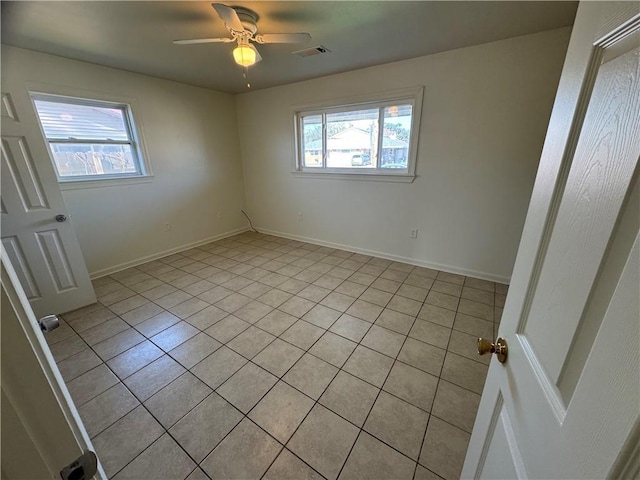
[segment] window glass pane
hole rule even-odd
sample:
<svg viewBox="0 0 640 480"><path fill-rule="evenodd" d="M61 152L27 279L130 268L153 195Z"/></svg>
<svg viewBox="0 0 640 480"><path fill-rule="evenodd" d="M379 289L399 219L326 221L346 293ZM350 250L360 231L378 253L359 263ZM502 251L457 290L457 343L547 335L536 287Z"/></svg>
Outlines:
<svg viewBox="0 0 640 480"><path fill-rule="evenodd" d="M412 148L412 129L419 118L422 100L422 88L415 93L400 97L379 96L377 100L349 105L333 105L295 114L300 128L296 129L300 146L296 160L296 169L301 172L313 170L330 175L334 173L372 177L371 174L379 175L380 180L389 180L392 176L401 177L414 176L416 152Z"/></svg>
<svg viewBox="0 0 640 480"><path fill-rule="evenodd" d="M34 99L35 104L47 140L61 139L130 141L125 121L124 108L118 108L76 104L72 103L64 103L39 99Z"/></svg>
<svg viewBox="0 0 640 480"><path fill-rule="evenodd" d="M379 108L327 114L326 118L327 126L327 168L376 168L377 163Z"/></svg>
<svg viewBox="0 0 640 480"><path fill-rule="evenodd" d="M304 155L302 161L304 167L322 167L322 157L323 149L322 144L323 140L322 127L322 115L303 116L303 139L302 139Z"/></svg>
<svg viewBox="0 0 640 480"><path fill-rule="evenodd" d="M412 119L412 105L394 105L383 108L383 134L381 158L381 168L386 169L407 169L410 138L410 134Z"/></svg>
<svg viewBox="0 0 640 480"><path fill-rule="evenodd" d="M127 144L112 145L100 144L50 143L56 167L60 177L87 176L134 174L139 173L135 163L131 146Z"/></svg>

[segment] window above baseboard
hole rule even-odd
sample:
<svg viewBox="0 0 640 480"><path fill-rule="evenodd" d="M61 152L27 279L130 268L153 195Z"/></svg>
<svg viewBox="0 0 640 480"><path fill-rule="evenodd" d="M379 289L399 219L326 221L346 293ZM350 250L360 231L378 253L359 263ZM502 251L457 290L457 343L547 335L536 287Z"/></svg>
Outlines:
<svg viewBox="0 0 640 480"><path fill-rule="evenodd" d="M75 184L84 183L86 187L104 182L108 183L149 177L149 170L143 156L130 105L121 103L40 93L31 93L32 99L44 138L48 146L53 165L60 184Z"/></svg>
<svg viewBox="0 0 640 480"><path fill-rule="evenodd" d="M411 182L415 176L416 157L422 105L423 87L361 97L355 102L329 102L307 108L303 107L295 111L295 138L296 152L294 173L302 176L384 181L396 181Z"/></svg>

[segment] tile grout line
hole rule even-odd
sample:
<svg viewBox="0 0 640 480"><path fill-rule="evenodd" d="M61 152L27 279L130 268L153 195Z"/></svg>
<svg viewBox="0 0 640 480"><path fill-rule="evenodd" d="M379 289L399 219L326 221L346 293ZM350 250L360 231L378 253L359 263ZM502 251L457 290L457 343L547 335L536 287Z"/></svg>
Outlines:
<svg viewBox="0 0 640 480"><path fill-rule="evenodd" d="M361 268L368 264L363 264L363 266L358 270L354 271L350 276L345 279L332 290L331 291L331 292L335 292L340 286L341 285L351 277L354 273L358 273ZM155 303L153 304L158 305L159 308L163 308L163 310L168 312L169 313L173 313L171 312L170 312L165 308L159 305L151 300L147 299L148 303ZM181 321L187 321L187 323L189 323L187 320L189 317L194 315L199 312L194 312L193 314L188 317L184 318L179 317L175 316L180 319L178 323ZM171 325L166 328L155 333L155 334L159 334L163 331L169 328L174 325ZM128 311L121 314L122 315L123 315L135 309L145 305L144 303L143 305L142 305L138 307L134 307L134 309ZM120 281L116 279L112 279L115 281L119 283L125 287L126 289L127 287ZM229 314L226 316L232 315L236 311L240 309L237 309L233 312L225 312ZM375 282L375 278L368 286L368 288L374 288L370 286ZM188 292L184 292L184 290L181 290L176 287L172 287L175 288L176 288L177 291L182 291L187 294L190 295ZM141 333L143 332L141 332L135 328L135 326L129 324L129 326L130 326L140 333ZM279 289L277 288L280 284L276 285L278 286L272 287L270 288L274 289ZM356 297L356 301L357 300L364 294L364 292L358 297ZM384 271L381 274L376 277L376 279L380 278ZM322 300L321 298L320 302L314 302L317 306ZM116 316L122 320L122 319L119 315L114 313ZM411 273L411 271L410 271L405 278L405 280ZM399 282L397 282L401 285L405 282L403 281ZM148 337L143 333L143 335L148 339L150 339L150 337ZM191 295L192 298L197 298L199 297L195 296ZM408 298L411 300L415 300L408 297L402 297L404 298ZM256 299L252 299L252 301L259 301ZM273 307L271 308L277 309L280 305L277 307ZM322 263L321 260L317 262L315 263ZM330 273L328 272L324 275L328 275ZM393 293L392 295L397 295L397 293ZM297 296L296 294L292 294L292 296ZM220 301L224 299L227 297L223 297ZM422 306L423 305L426 300L422 302ZM427 295L429 290L429 289L424 289L427 290ZM397 287L396 292L400 289L398 288ZM216 285L219 286L223 286L220 284ZM236 293L240 293L237 291L233 292ZM105 308L109 308L108 306L105 306ZM140 324L147 320L145 320L143 322L139 322ZM159 279L157 280L162 281L163 280ZM209 305L214 305L215 307L215 304L211 304ZM285 282L281 282L284 283L287 281L285 279ZM129 323L125 321L125 323L126 323L128 324ZM334 277L335 278L339 279L340 278ZM102 341L104 341L108 339L108 338L104 340ZM134 291L133 290L129 288L130 290ZM276 273L278 272L274 272L272 273ZM155 278L157 279L157 277L153 277ZM284 293L288 293L290 292L286 292ZM172 308L174 307L170 307L168 308ZM400 312L398 313L402 313L404 312ZM220 320L220 321L224 319L224 318ZM258 322L254 322L254 324L256 323ZM388 300L387 305L389 302ZM110 309L108 310L112 311ZM302 319L299 317L298 317L298 318ZM300 257L303 258L305 257ZM162 260L157 260L160 261ZM125 279L127 278L126 276ZM247 277L242 277L245 278ZM226 283L228 282L223 282ZM314 284L309 284L312 285ZM327 296L329 295L328 293ZM287 301L283 302L284 303ZM247 302L250 303L252 302ZM267 306L269 306L271 307L270 305ZM209 307L204 307L207 308ZM341 312L344 313L346 312ZM261 327L256 327L259 328ZM120 333L122 332L117 332ZM206 268L205 266L204 268ZM134 273L133 275L135 275ZM435 280L434 278L433 280ZM213 288L215 288L214 286ZM173 293L175 293L174 291ZM391 293L390 291L389 293ZM400 296L402 296L401 294ZM130 296L129 298L131 298ZM145 296L144 298L146 298ZM162 298L161 296L160 298ZM303 296L302 298L304 298ZM241 306L240 308L242 308ZM329 308L331 308L330 306ZM442 308L441 306L440 308ZM153 318L152 316L151 318ZM240 333L242 333L241 331ZM270 333L269 331L268 333ZM111 338L110 336L109 338ZM458 300L459 302L459 299Z"/></svg>
<svg viewBox="0 0 640 480"><path fill-rule="evenodd" d="M346 281L350 281L352 280L348 280L356 273L360 273L360 270L365 266L369 264L370 264L371 260L375 259L375 257L370 257L366 263L363 263L361 267L359 267L359 269L354 271L350 269L346 269L351 271L351 273L348 277L344 278L333 277L337 279L337 280L341 280L339 284L331 290L330 291L327 295L334 292ZM329 330L342 316L342 315L346 314L346 309L347 311L349 307L346 308L344 312L338 312L341 314L332 324L329 328L325 329L323 328L324 331L320 337L309 347L304 351L303 355L307 353L315 357L316 356L311 353L310 354L310 350ZM364 291L359 296L354 299L354 302L358 299L370 288L376 288L371 286L377 279L381 278L381 275L386 271L390 268L388 267L394 262L392 262L383 267L379 267L381 268L385 268L382 273L381 273L376 276L375 276L374 280L367 285L363 285L358 283L359 282L354 282L357 283L365 287L366 287ZM364 338L371 329L379 317L380 315L379 313L375 320L371 321L373 322L368 322L370 323L368 328L364 335L362 337L360 341L360 342L353 342L356 343L356 346L349 356L346 361L342 363L342 366L343 366L346 364L353 353L358 346L361 345L361 342ZM277 289L281 291L284 291L293 296L289 298L292 298L298 296L297 294L305 288L306 288L311 285L314 285L314 283L308 283L308 285L302 289L299 290L295 293L287 292L284 290L280 290L278 287L283 284L281 283L285 283L289 280L285 280L285 281L278 284L274 287L270 286L272 285L266 285L272 289ZM279 335L278 336L274 336L274 339L266 345L257 353L249 360L250 362L256 364L252 361L257 355L258 357L259 353L265 349L275 341L275 338L280 338L281 334L282 335L294 325L296 323L294 323ZM405 363L397 359L402 348L406 342L409 337L409 333L405 334L407 335L404 335L403 345L401 346L400 350L394 359L394 361L391 368L395 365L396 361L397 362ZM331 254L328 254L326 255L320 259L315 261L315 263L310 265L306 267L296 267L299 268L303 268L303 271L312 266L318 263L325 263L321 261L328 256L331 256ZM140 293L135 291L118 280L112 278L112 280L117 282L124 286L126 288L130 288L128 289L134 292L135 292L133 296L137 294L138 295L140 295ZM140 272L142 272L146 274L151 276L151 277L163 282L165 284L171 285L167 282L166 282L159 278L154 276L151 274L149 274L145 271L140 270ZM198 297L187 292L184 292L185 291L181 289L172 285L173 288L176 288L176 291L182 291L185 293L187 293L192 298L198 298ZM404 278L404 280L399 281L400 286L405 283L403 282L410 276L411 272L411 271L408 272L401 272L403 273L407 273L407 274ZM264 316L260 318L252 323L251 322L247 322L251 325L262 330L260 327L255 325L257 323L263 318L264 318ZM416 300L409 297L405 297L402 295L397 293L397 292L399 289L400 288L396 288L395 291L396 293L391 294L392 296L391 298L396 295L399 295L404 298L409 298L412 300ZM147 303L153 303L157 305L155 302L141 295L141 296L147 300L148 301L144 304L140 306L136 307L134 307L134 309L143 306ZM290 266L291 264L299 259L301 259L305 257L303 256L299 256L298 259L289 261L290 262L285 263L285 266ZM233 312L224 312L229 314L224 317L224 318L217 321L214 324L219 322L231 315L233 315L238 309L237 309ZM184 373L178 377L168 384L162 387L161 389L154 393L154 395L160 391L165 388L178 378L185 374ZM295 366L297 362L295 362L285 373L280 377L275 377L279 380L283 379L282 378L282 376L286 375L286 374L289 370ZM171 355L168 350L160 349L163 351L163 355L166 355L170 357L171 359ZM413 318L412 327L418 319L417 313L415 316L413 315L412 314ZM233 338L235 338L243 332L240 332L235 336L230 339L225 343L222 344L225 345L230 342L231 342ZM183 317L178 317L180 320L181 321L189 323L188 321L187 321L189 317L181 318ZM332 269L339 266L339 262L338 264L332 264L326 263L326 265L331 265L332 267ZM322 298L321 300L317 302L313 301L314 305L315 304L313 308L315 308L316 305L321 305ZM203 280L206 280L210 277L206 277L203 279L199 277L197 277L201 279L199 280L197 280L191 284L196 283ZM320 278L326 275L327 275L331 276L329 272L330 271L327 271L319 277L317 278ZM183 271L180 267L174 267L168 263L164 263L163 261L164 264ZM308 252L305 256L315 252L321 248L317 248L319 249L312 250L311 249L309 254ZM196 328L199 332L200 333L204 333L210 336L210 335L205 332L197 327ZM382 307L381 314L390 301L391 299ZM279 258L284 255L287 255L287 253L283 253L283 254L273 258L274 262L276 258ZM302 320L306 322L302 317L298 317L296 316L297 319L296 322ZM257 299L250 297L249 298L251 299L249 303L256 301L258 301ZM319 399L321 398L322 394L318 397L318 400L315 400L314 407L315 405L315 404L319 403ZM419 303L421 303L421 307L425 305L426 303L426 299ZM224 288L223 284L217 284L214 282L210 282L217 286L221 286ZM390 369L387 375L387 377L385 377L385 383L391 371L392 370ZM331 383L330 381L326 388L323 391L323 395ZM266 276L274 273L278 273L279 272L269 271L270 273L264 276ZM233 293L230 294L240 293L239 292L238 290L237 290L232 290ZM254 282L244 287L241 288L244 288L257 282L254 280L251 281ZM193 375L193 374L191 371L191 369L186 369L185 373L187 371ZM348 259L350 257L338 257L344 259L343 261ZM182 343L175 346L171 349L172 351L175 347L176 348L184 342L180 342ZM277 307L281 306L279 304L279 306L274 308L274 310L277 310L282 311ZM347 337L342 337L342 335L332 332L333 333L340 336L341 338L345 338ZM427 293L425 296L425 298L428 294L430 289L424 289L428 292ZM243 277L241 272L241 274L238 275L240 276L249 280L248 277ZM339 367L338 370L338 374L342 369L342 367ZM196 260L195 260L192 262L188 264L196 263L198 261ZM151 338L143 334L143 336L147 339ZM226 283L229 281L233 281L233 278L229 280L222 283ZM194 273L188 272L186 272L185 275L189 274L193 274ZM272 385L271 389L269 389L265 395L274 387ZM377 325L381 328L387 328L380 325ZM432 281L432 285L435 281L435 279L431 279ZM165 307L164 309L161 305L160 308L163 308L164 311L167 311ZM448 350L448 345L446 349L445 350L445 354ZM195 315L195 314L199 312L194 312L191 316ZM392 330L388 330L395 333L399 333ZM255 404L259 403L264 396ZM294 432L290 438L292 438L295 433L295 430ZM185 256L183 256L183 258L192 258ZM120 314L123 315L125 314L123 313L128 313L128 311ZM234 256L236 257L242 254L238 254ZM229 268L233 268L239 264L237 264L232 267ZM124 280L128 277L125 277L121 280ZM154 334L155 335L159 333L161 333L161 331ZM132 284L131 286L135 286L137 283L136 284ZM440 379L440 377L439 376L438 379L438 383ZM223 382L218 388L224 384ZM369 412L370 415L370 412L373 407L373 404L372 407ZM244 416L248 418L248 416L243 414ZM364 429L360 428L360 432ZM120 317L120 316L116 314L119 319ZM133 327L136 330L133 326L129 324L129 326ZM449 338L449 342L447 343L450 343L450 335ZM185 416L189 413L188 411L185 415ZM230 270L224 270L228 272ZM397 283L397 279L392 281L396 281ZM186 287L190 286L188 285L184 286ZM184 341L188 341L190 339L188 339ZM353 341L350 339L346 339L351 341ZM420 341L422 340L416 339L414 339ZM102 362L106 364L106 362L104 361ZM252 267L255 268L260 268L258 267ZM128 324L129 323L125 321L125 323L126 323ZM294 277L289 277L290 279ZM258 281L257 283L262 283ZM458 297L458 302L460 301ZM191 367L192 369L195 365ZM443 366L442 368L441 366L441 372L442 370ZM408 403L412 405L409 401ZM349 255L352 256L353 256L353 254ZM218 267L213 267L216 268L220 268ZM233 377L233 375L230 377L229 378ZM277 380L276 383L273 385L277 384ZM264 263L268 263L270 262L266 262ZM204 267L202 268L206 268L208 267ZM342 292L338 292L336 293L340 293ZM305 297L301 297L299 298L303 298ZM299 348L297 345L295 346ZM262 368L264 367L260 367L258 368ZM122 383L121 381L118 383ZM246 270L248 271L252 270L250 269L251 270ZM196 271L193 272L197 272L197 269ZM168 328L172 327L170 326L171 327L166 327ZM347 373L349 372L344 371ZM378 389L381 390L382 388ZM144 406L143 402L142 405ZM189 410L192 411L193 409ZM176 421L174 424L174 426L176 422L177 423ZM209 266L208 263L207 266ZM414 270L414 268L411 269ZM335 377L336 376L332 377L335 378ZM180 418L184 418L184 416L183 417ZM181 419L177 420L180 421L180 420ZM345 267L340 267L343 268ZM247 272L242 272L245 273ZM183 277L178 277L181 278ZM428 278L430 277L425 277ZM265 285L267 284L262 284ZM156 287L151 287L154 288ZM211 287L214 288L216 287ZM420 288L422 287L417 287ZM143 293L145 292L140 292ZM105 307L108 308L110 307ZM207 308L209 307L204 307ZM307 313L306 311L305 314ZM402 313L404 312L399 312ZM141 323L143 322L138 322ZM120 352L123 353L125 352ZM415 368L417 367L412 367ZM379 392L378 395L379 397ZM375 405L375 400L374 403ZM250 413L251 409L249 412ZM367 417L369 416L368 414ZM304 423L304 418L303 421ZM344 464L343 467L344 469Z"/></svg>
<svg viewBox="0 0 640 480"><path fill-rule="evenodd" d="M383 390L384 386L390 375L396 362L396 360L405 344L407 339L409 338L408 334L407 334L404 339L402 344L396 356L396 357L390 367L381 386L380 386L375 399L374 400L363 422L359 432L346 457L344 462L341 466L338 476L339 477L347 463L349 458L358 439L362 434L363 431L380 441L386 444L388 444L376 436L370 433L364 429L365 426L369 417ZM413 326L417 320L417 315L413 320L411 328L413 328ZM402 452L398 452L404 455L408 458L411 458L407 456L409 455L403 454ZM394 448L394 450L399 451L393 447L389 446L392 448ZM378 317L379 319L380 314L376 319L377 322ZM410 331L412 329L409 329L409 333ZM389 393L387 392L385 391L385 393ZM355 348L354 351L355 353ZM435 398L435 393L434 396Z"/></svg>
<svg viewBox="0 0 640 480"><path fill-rule="evenodd" d="M425 466L420 462L421 455L425 446L426 438L428 429L431 422L433 407L435 403L436 396L442 379L442 374L444 369L444 365L446 361L446 356L449 351L449 347L451 340L451 336L450 334L445 351L446 352L441 366L439 375L437 377L437 381L432 405L430 413L424 433L420 448L420 453L418 457L414 471L414 480L417 474L418 466L419 465L428 470L432 471ZM466 277L465 280L466 283Z"/></svg>
<svg viewBox="0 0 640 480"><path fill-rule="evenodd" d="M376 321L379 316L379 314L377 318L376 316L376 320L374 320L374 321L370 323L369 329L367 330L368 332L375 323L375 321ZM295 435L295 431L297 431L297 428L299 428L299 426L304 422L304 418L303 420L298 426L296 429L290 437L289 440ZM357 438L359 438L359 437L361 433L362 430L363 432L363 428L359 428L358 426L359 430L359 433ZM325 393L328 388L331 383L330 381L329 383L323 392L323 394ZM409 338L408 335L405 335L405 339L403 343L404 346L404 342L405 344L407 338ZM322 397L322 393L319 398L314 404L315 407L315 404L319 403L319 399ZM309 351L313 346L312 344L311 348L310 346L306 353L310 353L312 355ZM414 317L414 322L411 324L413 325L417 319L417 317ZM329 327L329 329L325 329L325 334L327 330L328 331L330 331L328 330L332 327ZM347 358L347 361L344 362L343 365L344 366L348 360ZM388 374L387 376L387 378L390 373L391 369L390 369ZM315 341L317 342L314 342L314 344L318 342L317 341L319 341L319 339ZM338 374L341 369L342 371L342 369L341 367L338 371ZM399 354L398 352L398 355L396 355L396 359L397 361L397 357ZM365 335L366 337L366 332L365 334L362 338L364 338ZM303 318L297 317L301 320ZM370 412L372 408L373 408L373 404L370 410ZM335 319L337 320L332 323L334 323L339 319ZM360 345L360 342L358 342L358 345ZM344 467L344 463L342 467L343 469ZM311 412L308 412L307 415L308 417L308 414ZM409 401L408 403L412 405ZM381 390L382 390L382 388L378 389ZM290 367L290 368L294 368L292 367L294 366ZM386 383L386 379L385 377L385 381ZM426 429L425 427L425 431L426 433ZM402 454L402 452L398 452L400 453ZM344 371L347 373L349 372ZM405 457L406 455L403 454ZM383 442L383 443L387 444L384 442ZM401 348L400 351L402 348L401 346ZM355 352L355 347L354 350ZM260 402L259 400L258 403ZM375 405L375 400L374 403ZM354 444L355 446L355 441ZM353 449L353 444L352 447ZM397 396L396 398L398 398ZM335 413L334 411L333 413ZM338 416L340 416L339 414ZM391 448L393 448L392 446ZM388 302L387 303L388 305ZM357 349L357 346L356 347ZM446 349L445 350L446 352ZM394 363L395 365L395 362ZM334 377L335 379L335 376ZM379 396L379 393L378 394ZM435 398L435 395L434 396ZM257 406L257 403L256 404ZM305 417L306 419L306 416ZM356 440L357 442L357 439ZM347 457L348 459L348 456ZM275 462L275 459L274 460ZM345 463L346 465L346 462ZM416 464L417 466L417 463Z"/></svg>
<svg viewBox="0 0 640 480"><path fill-rule="evenodd" d="M304 422L307 418L311 412L316 406L316 405L320 405L324 408L328 408L326 407L320 403L320 400L324 394L341 371L344 371L342 367L337 367L336 366L337 370L336 372L320 394L317 399L313 399L312 397L308 397L315 401L314 402L314 403L307 413L293 431L287 440L288 441L284 444L284 448L287 448L286 447ZM311 348L318 342L320 341L320 339L324 336L324 332L307 350L305 354L307 353L329 364L329 362L327 362L323 359L321 359L310 353ZM359 435L360 435L361 427L359 427L346 419L340 415L332 411L334 410L327 409L330 411L346 421L347 421L352 425L357 426L355 427L359 429L358 434L356 438L356 442ZM353 350L342 365L343 367L349 360L349 359L353 354L357 348L360 344L360 342L358 342ZM272 464L276 461L277 457L272 461L272 462L264 473L261 477L261 480L263 476L264 477L271 467ZM325 329L325 333L328 332L331 327L338 321L340 317L339 317L328 327L330 328ZM373 325L373 321L361 339L362 341L366 335ZM283 376L289 371L294 368L297 363L296 361L287 371ZM299 391L296 387L293 386L288 384L285 380L282 380L283 382ZM351 449L345 458L345 464L351 452ZM299 458L299 456L294 452L290 449L286 449L295 455ZM376 319L378 318L380 314L376 317ZM331 365L335 367L335 365L331 364L329 365ZM345 371L346 373L350 373L348 372ZM284 334L286 331L282 333ZM257 405L259 402L255 404ZM300 392L303 393L304 395L304 392ZM358 378L360 377L355 377ZM354 443L355 445L355 440Z"/></svg>
<svg viewBox="0 0 640 480"><path fill-rule="evenodd" d="M170 433L149 410L142 400L133 393L120 377L113 372L104 360L103 360L101 364L88 371L94 370L103 364L118 380L117 384L113 385L103 392L93 397L88 401L77 407L79 408L100 395L120 384L138 401L138 405L133 408L118 418L110 424L92 436L91 437L91 441L133 411L139 407L143 407L152 418L164 429L164 433L153 441L132 459L123 466L118 471L114 472L114 476L125 468L155 443L160 438L166 433L170 436L182 451L184 451L195 464L196 468L189 473L189 475L199 467L199 465L174 437ZM183 375L181 375L169 383L172 383ZM88 348L93 351L92 347L87 344ZM101 360L102 358L98 356Z"/></svg>
<svg viewBox="0 0 640 480"><path fill-rule="evenodd" d="M225 345L232 341L233 339L243 333L245 331L241 332L240 332L236 335L230 339L225 343L222 344ZM380 314L379 314L374 321L370 323L369 330L368 328L367 333L375 323L377 320L378 317L379 319ZM168 351L164 350L161 346L161 349L164 353L164 355L168 355L171 356L170 351ZM251 323L249 324L257 327L255 328L259 328L262 330L259 326L256 325L254 325L260 321L258 320L252 324ZM189 340L188 338L187 340L186 340L180 344L176 345L172 350L176 348L182 344ZM264 347L261 351L268 347L275 339L274 337L274 340ZM165 330L162 330L162 331L155 333L151 336L154 336L160 333ZM302 317L295 317L299 319L297 320L302 320L306 322ZM143 334L147 340L150 340L151 337L147 337L147 336ZM205 331L198 329L202 333L204 333L208 335ZM310 348L313 348L311 347L306 351L312 355L314 354L310 352L309 352ZM411 325L415 324L416 317L414 317L414 321ZM380 328L384 328L388 330L386 327L379 325ZM325 334L331 327L330 325L329 329L323 329L325 330ZM226 316L233 315L234 312L232 312ZM346 311L344 312L338 312L345 315ZM342 337L340 334L336 334L343 338L347 338L346 337ZM167 329L172 327L174 325L170 325L172 326L167 327ZM392 330L389 330L395 333L399 333ZM275 338L279 338L282 334L284 334L286 331L279 336ZM254 357L258 355L261 352L258 352ZM182 319L181 321L186 321L186 319ZM461 387L466 389L466 387L463 387L459 385L457 385ZM316 303L316 305L319 305L321 303ZM293 344L295 346L298 348L299 348L297 345ZM277 307L273 310L277 310L278 309ZM219 320L220 321L224 320L225 316L223 319ZM413 339L415 340L422 341L418 339L417 339ZM130 348L133 348L137 345L135 345ZM386 307L382 307L384 312L384 308ZM280 339L282 340L286 342L284 339ZM351 342L351 338L346 340L350 340ZM360 298L358 297L357 297L356 300ZM313 325L317 327L317 326L313 324L310 325ZM337 288L336 286L336 290L339 286L339 284ZM266 332L270 334L272 333L268 332ZM366 333L365 331L365 335L366 337ZM406 337L408 334L404 336ZM214 340L218 340L216 339L214 338ZM359 345L360 345L359 341L358 344ZM141 369L144 368L143 366ZM424 304L425 303L421 304L424 305ZM340 318L339 316L338 320ZM291 343L289 342L287 342L287 343ZM388 301L387 304L389 303ZM401 313L403 312L398 312ZM404 346L404 341L403 344ZM315 357L318 358L320 357ZM428 373L430 372L425 372ZM162 308L161 306L160 308ZM329 308L331 308L330 306ZM284 313L286 313L285 311ZM187 318L189 318L188 316ZM365 319L364 321L366 321ZM141 321L140 323L142 323ZM217 321L216 323L218 323ZM247 323L249 323L248 321ZM321 326L320 328L322 328ZM193 338L192 336L191 338ZM320 338L322 338L321 336ZM123 351L122 353L124 353ZM212 353L214 353L213 351ZM379 351L378 353L380 353ZM106 363L105 361L104 363ZM402 363L404 363L403 361ZM410 366L412 366L411 364ZM416 368L415 366L414 368ZM475 391L474 393L476 393ZM420 408L419 406L418 408ZM334 290L335 292L335 289ZM194 314L195 316L195 313ZM334 322L335 324L335 321ZM446 349L445 350L446 352Z"/></svg>

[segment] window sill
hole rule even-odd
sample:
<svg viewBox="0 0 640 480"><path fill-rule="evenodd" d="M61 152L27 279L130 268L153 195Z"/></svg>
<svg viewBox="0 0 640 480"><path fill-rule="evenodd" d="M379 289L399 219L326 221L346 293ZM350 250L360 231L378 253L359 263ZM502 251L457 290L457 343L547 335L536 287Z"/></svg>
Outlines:
<svg viewBox="0 0 640 480"><path fill-rule="evenodd" d="M84 180L79 180L59 181L59 186L62 191L69 190L109 187L130 185L146 183L152 182L154 177L149 175L142 176L98 179Z"/></svg>
<svg viewBox="0 0 640 480"><path fill-rule="evenodd" d="M412 183L417 176L410 174L392 174L370 173L347 173L325 172L293 171L291 172L294 177L307 178L343 180L369 181L378 182L408 183Z"/></svg>

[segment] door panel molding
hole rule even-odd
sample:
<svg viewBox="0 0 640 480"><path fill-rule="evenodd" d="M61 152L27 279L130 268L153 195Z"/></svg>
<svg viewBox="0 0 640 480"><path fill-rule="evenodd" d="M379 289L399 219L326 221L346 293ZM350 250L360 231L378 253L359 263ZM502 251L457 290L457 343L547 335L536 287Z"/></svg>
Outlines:
<svg viewBox="0 0 640 480"><path fill-rule="evenodd" d="M36 282L32 271L27 262L21 247L17 236L15 236L2 238L2 243L13 266L28 299L31 301L40 299L41 295Z"/></svg>
<svg viewBox="0 0 640 480"><path fill-rule="evenodd" d="M517 334L524 334L531 308L553 232L554 226L561 204L577 148L584 121L598 73L602 54L602 50L594 47L589 52L584 75L584 80L579 92L570 126L567 133L566 146L561 157L552 192L547 201L548 205L540 231L538 246L533 256L533 263L529 280L526 286L522 309L519 315L519 320L516 330Z"/></svg>
<svg viewBox="0 0 640 480"><path fill-rule="evenodd" d="M560 427L566 418L567 409L559 390L555 383L551 379L545 366L541 363L533 345L525 334L518 334L517 339L528 364L531 368L535 376L537 382L543 393L548 406L553 413Z"/></svg>
<svg viewBox="0 0 640 480"><path fill-rule="evenodd" d="M518 479L527 479L528 477L522 455L512 423L507 410L504 406L501 410L500 419L502 425L504 429L505 434L515 469L516 470Z"/></svg>
<svg viewBox="0 0 640 480"><path fill-rule="evenodd" d="M569 404L585 365L588 356L595 345L595 340L616 288L615 279L620 278L625 265L623 258L627 258L631 251L636 234L640 226L640 164L638 164L631 182L633 186L625 200L605 254L602 261L588 301L578 324L577 331L566 357L557 384L565 403Z"/></svg>
<svg viewBox="0 0 640 480"><path fill-rule="evenodd" d="M495 430L492 435L493 441L488 445L487 460L480 471L478 476L492 479L503 479L507 480L516 479L527 479L528 477L512 425L507 410L503 404L498 414ZM497 461L496 456L501 456L501 450L508 449L511 454L510 461Z"/></svg>
<svg viewBox="0 0 640 480"><path fill-rule="evenodd" d="M640 419L638 419L632 429L611 470L606 478L617 479L634 479L640 477Z"/></svg>
<svg viewBox="0 0 640 480"><path fill-rule="evenodd" d="M499 391L496 399L495 400L494 408L490 419L488 423L488 427L486 431L486 436L482 448L478 462L478 466L474 475L474 478L478 478L483 470L489 451L490 443L490 439L493 438L500 416L500 412L502 411L504 400L501 392Z"/></svg>
<svg viewBox="0 0 640 480"><path fill-rule="evenodd" d="M610 2L610 5L607 1L603 7L600 25L595 36L595 44L604 46L608 42L614 41L619 36L624 35L627 30L631 28L632 24L637 21L639 17L638 12L638 6L636 2L619 2Z"/></svg>
<svg viewBox="0 0 640 480"><path fill-rule="evenodd" d="M572 114L571 121L566 131L566 139L559 164L556 168L552 189L545 200L545 209L540 211L541 218L536 218L542 223L537 227L540 232L536 239L537 247L531 254L531 265L529 269L528 282L523 287L524 297L520 300L522 307L518 313L518 321L515 331L516 338L527 361L533 370L537 383L544 392L544 396L559 425L563 424L567 409L560 392L545 366L541 361L535 347L528 337L526 328L545 263L546 256L553 236L554 228L561 206L567 183L570 175L579 141L602 59L603 49L594 46L583 53L583 70L579 88L574 85L573 90L578 92L573 106L573 112L561 112ZM528 219L532 216L535 197L544 193L537 193L534 186ZM523 248L523 241L527 238L525 229L519 250ZM554 127L555 118L551 117L549 131ZM563 84L558 87L559 95L562 90ZM514 274L520 265L515 265ZM505 304L505 313L509 312ZM545 142L545 150L549 146Z"/></svg>
<svg viewBox="0 0 640 480"><path fill-rule="evenodd" d="M586 440L589 446L596 446L599 448L572 448L571 457L581 469L584 477L604 477L618 457L633 429L634 425L640 418L638 407L640 400L638 364L640 366L640 352L637 347L640 336L640 297L638 293L640 287L640 232L638 232L622 273L616 285L615 291L602 323L607 326L599 330L595 342L600 346L592 350L586 362L585 368L578 382L566 423L568 437L577 436ZM595 417L602 414L601 405L606 405L607 411L615 414L599 425L598 431L591 434L584 427L583 419ZM625 354L624 362L620 357L611 362L611 352L615 350ZM601 472L589 470L596 461ZM604 459L610 459L610 464L605 463ZM609 441L603 442L604 437Z"/></svg>
<svg viewBox="0 0 640 480"><path fill-rule="evenodd" d="M524 330L552 379L556 383L573 340L578 323L585 309L604 255L618 219L640 156L640 127L636 124L640 114L640 66L640 45L634 42L626 53L619 55L600 65L587 112L559 208L555 213L553 232L545 248L544 261L530 305ZM549 321L529 323L529 318L545 318ZM602 58L606 50L600 50L598 57ZM571 298L571 302L565 302L565 298ZM639 40L632 32L632 38Z"/></svg>
<svg viewBox="0 0 640 480"><path fill-rule="evenodd" d="M29 212L49 208L42 186L26 142L26 139L22 136L10 136L2 135L2 157L6 170L3 175L9 173L11 182L13 185L25 212ZM21 162L17 162L15 154L19 152L21 156Z"/></svg>
<svg viewBox="0 0 640 480"><path fill-rule="evenodd" d="M36 237L42 256L45 261L51 277L57 290L56 293L61 293L77 287L77 283L72 271L64 246L60 238L58 230L53 229L51 230L40 231L35 233Z"/></svg>
<svg viewBox="0 0 640 480"><path fill-rule="evenodd" d="M15 122L19 122L19 119L14 108L12 99L9 93L1 93L0 114L3 117L7 119Z"/></svg>

